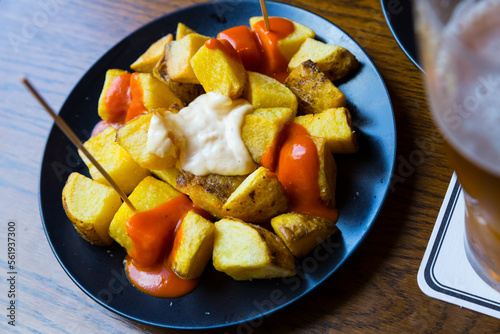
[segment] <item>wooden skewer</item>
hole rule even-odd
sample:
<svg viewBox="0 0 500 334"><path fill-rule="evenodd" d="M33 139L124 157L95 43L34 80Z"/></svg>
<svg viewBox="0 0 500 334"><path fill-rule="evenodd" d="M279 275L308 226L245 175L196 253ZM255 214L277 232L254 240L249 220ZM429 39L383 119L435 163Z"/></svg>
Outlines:
<svg viewBox="0 0 500 334"><path fill-rule="evenodd" d="M84 154L105 178L114 189L118 193L122 199L134 213L136 209L127 196L123 191L116 183L113 179L104 169L100 163L93 157L89 151L85 148L80 140L63 119L57 115L41 96L37 91L31 84L26 77L21 78L23 83L35 97L38 101L44 108L54 120L55 123L77 148L81 150Z"/></svg>
<svg viewBox="0 0 500 334"><path fill-rule="evenodd" d="M270 26L269 21L265 0L260 0L260 3L263 16L265 24L265 27L266 31L270 31L271 30Z"/></svg>

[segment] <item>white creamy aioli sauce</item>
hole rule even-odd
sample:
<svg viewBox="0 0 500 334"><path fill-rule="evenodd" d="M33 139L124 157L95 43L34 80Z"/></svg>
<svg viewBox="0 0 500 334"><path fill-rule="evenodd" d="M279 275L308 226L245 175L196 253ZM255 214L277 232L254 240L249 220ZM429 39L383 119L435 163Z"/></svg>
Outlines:
<svg viewBox="0 0 500 334"><path fill-rule="evenodd" d="M241 129L245 114L253 109L252 105L247 101L243 99L234 100L219 93L211 92L200 96L176 114L168 112L160 113L156 111L152 117L148 134L147 151L164 158L169 155L176 156L176 145L180 150L180 154L176 167L200 176L212 173L223 175L243 175L251 173L256 167L241 137Z"/></svg>

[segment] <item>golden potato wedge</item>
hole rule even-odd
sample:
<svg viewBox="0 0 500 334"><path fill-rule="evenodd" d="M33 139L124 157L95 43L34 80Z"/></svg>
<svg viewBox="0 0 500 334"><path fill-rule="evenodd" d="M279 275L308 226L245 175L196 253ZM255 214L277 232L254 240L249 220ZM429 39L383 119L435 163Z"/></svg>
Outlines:
<svg viewBox="0 0 500 334"><path fill-rule="evenodd" d="M136 72L132 74L119 70L108 70L104 86L100 96L98 109L100 117L111 123L127 121L143 113L159 107L169 108L173 106L178 110L185 105L169 88L169 87L149 73L144 73ZM108 94L110 90L113 92L112 104L108 104ZM118 84L114 83L118 79Z"/></svg>
<svg viewBox="0 0 500 334"><path fill-rule="evenodd" d="M290 60L294 54L298 51L302 43L308 38L315 38L315 32L311 29L297 22L292 21L294 26L294 30L291 34L284 38L278 41L278 47L280 51L286 60ZM260 16L250 18L250 27L254 28L253 27L257 22L262 21L263 18Z"/></svg>
<svg viewBox="0 0 500 334"><path fill-rule="evenodd" d="M138 163L141 167L149 169L156 169L160 170L169 168L175 165L177 155L172 155L172 154L161 157L148 151L147 148L148 133L153 112L149 112L141 115L128 122L116 132L116 142L129 153L133 160Z"/></svg>
<svg viewBox="0 0 500 334"><path fill-rule="evenodd" d="M176 82L199 84L200 83L195 74L191 66L190 61L200 47L202 47L209 37L194 33L190 33L179 40L173 41L167 44L165 50L165 54L167 65L167 72L169 77Z"/></svg>
<svg viewBox="0 0 500 334"><path fill-rule="evenodd" d="M153 69L158 62L163 56L165 47L165 45L173 40L173 34L168 34L155 42L132 64L130 66L134 71L139 72L152 73Z"/></svg>
<svg viewBox="0 0 500 334"><path fill-rule="evenodd" d="M170 184L173 187L178 190L180 190L177 186L177 175L178 177L180 171L175 167L176 166L165 169L159 170L150 170L152 174L161 180L166 182Z"/></svg>
<svg viewBox="0 0 500 334"><path fill-rule="evenodd" d="M111 69L106 72L104 85L99 98L98 103L98 113L101 119L111 122L120 122L124 120L127 112L128 105L125 103L119 106L115 105L111 109L107 102L107 94L111 88L116 89L113 86L114 80L123 75L127 75L128 84L129 86L130 75L127 71L119 69ZM128 91L121 91L122 98L128 98Z"/></svg>
<svg viewBox="0 0 500 334"><path fill-rule="evenodd" d="M202 46L190 60L191 66L197 78L206 92L218 92L233 99L240 97L242 92L246 85L247 73L236 51L227 40L209 39L210 45L215 44L215 48L209 48L206 44Z"/></svg>
<svg viewBox="0 0 500 334"><path fill-rule="evenodd" d="M305 61L310 60L317 64L318 68L332 81L334 81L342 78L358 67L359 63L355 56L348 50L340 46L326 44L320 41L308 37L294 56L293 56L288 65L289 73Z"/></svg>
<svg viewBox="0 0 500 334"><path fill-rule="evenodd" d="M230 196L246 178L246 176L227 176L215 174L210 174L203 176L198 176L183 170L178 173L176 181L177 189L188 195L194 203L217 218L222 218L224 215L222 208L224 204Z"/></svg>
<svg viewBox="0 0 500 334"><path fill-rule="evenodd" d="M168 108L174 105L178 106L177 109L184 107L184 103L175 95L169 87L159 80L155 78L152 74L146 73L134 73L135 78L142 88L142 101L147 111L159 108Z"/></svg>
<svg viewBox="0 0 500 334"><path fill-rule="evenodd" d="M228 216L238 218L251 223L262 223L267 222L273 217L288 210L288 199L286 195L285 190L274 174L264 167L260 167L247 177L229 197L222 207L223 213Z"/></svg>
<svg viewBox="0 0 500 334"><path fill-rule="evenodd" d="M241 131L241 136L252 158L255 162L260 164L264 154L278 139L281 131L286 123L292 120L294 116L292 109L288 108L262 108L258 109L254 109L252 113L245 115L244 122Z"/></svg>
<svg viewBox="0 0 500 334"><path fill-rule="evenodd" d="M333 154L344 153L355 153L358 149L358 141L357 136L351 122L351 116L347 108L332 108L318 114L310 114L296 117L293 121L298 124L302 125L309 133L312 136L326 138L328 146Z"/></svg>
<svg viewBox="0 0 500 334"><path fill-rule="evenodd" d="M248 71L248 81L242 97L251 103L255 109L264 108L291 108L295 116L298 104L296 95L289 89L278 81L266 75L255 72Z"/></svg>
<svg viewBox="0 0 500 334"><path fill-rule="evenodd" d="M172 270L182 279L190 279L200 277L212 255L215 230L214 224L208 220L197 214L193 211L189 211L185 216L182 221L176 232L172 250L169 258Z"/></svg>
<svg viewBox="0 0 500 334"><path fill-rule="evenodd" d="M130 195L129 199L132 203L138 212L150 210L180 195L181 194L167 183L150 176L148 176L141 181ZM109 235L130 253L133 249L133 243L130 237L128 236L126 223L134 213L132 211L124 202L118 210L112 220L109 226Z"/></svg>
<svg viewBox="0 0 500 334"><path fill-rule="evenodd" d="M181 39L187 35L192 33L196 33L195 31L184 24L180 22L179 22L177 26L176 33L176 40L180 40Z"/></svg>
<svg viewBox="0 0 500 334"><path fill-rule="evenodd" d="M346 105L346 99L344 94L326 77L324 73L320 71L314 62L307 60L294 69L289 75L284 84L299 98L299 111L306 114L311 113L320 113L327 109L332 108L342 107Z"/></svg>
<svg viewBox="0 0 500 334"><path fill-rule="evenodd" d="M300 258L304 256L314 249L318 245L325 240L331 235L338 231L338 228L335 223L327 219L295 213L286 213L275 217L271 220L271 224L277 236L281 239L296 258Z"/></svg>
<svg viewBox="0 0 500 334"><path fill-rule="evenodd" d="M63 189L62 196L62 201L64 209L68 217L72 222L78 233L86 240L94 244L102 246L110 245L113 240L108 233L108 228L113 217L122 203L121 199L114 189L97 182L78 173L73 172L69 177Z"/></svg>
<svg viewBox="0 0 500 334"><path fill-rule="evenodd" d="M213 264L216 270L223 272L230 276L236 280L245 280L280 277L287 277L295 275L294 262L293 256L282 241L273 233L259 226L246 223L240 220L226 218L215 223L215 234L213 254Z"/></svg>
<svg viewBox="0 0 500 334"><path fill-rule="evenodd" d="M142 179L150 174L148 170L142 167L136 162L133 159L128 152L115 142L116 134L116 130L112 127L108 127L84 143L84 146L101 165L117 184L126 194L130 194L132 191ZM106 180L92 163L87 158L80 150L79 152L80 156L89 169L89 173L93 179L102 184L110 186Z"/></svg>
<svg viewBox="0 0 500 334"><path fill-rule="evenodd" d="M332 154L329 149L327 145L327 141L325 138L315 137L311 137L311 138L316 146L318 153L319 161L318 182L320 193L321 200L329 207L334 208L336 203L335 202L335 194L337 173L337 169L335 161Z"/></svg>
<svg viewBox="0 0 500 334"><path fill-rule="evenodd" d="M166 84L175 95L186 105L187 105L191 102L197 97L205 92L200 84L183 83L177 82L173 80L168 76L166 59L164 55L153 69L153 76L161 81Z"/></svg>

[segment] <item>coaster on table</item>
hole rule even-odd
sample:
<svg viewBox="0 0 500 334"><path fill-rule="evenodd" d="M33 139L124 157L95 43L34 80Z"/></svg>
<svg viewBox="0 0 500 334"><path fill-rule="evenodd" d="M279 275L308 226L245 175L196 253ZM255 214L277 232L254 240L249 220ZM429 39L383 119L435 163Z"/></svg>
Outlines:
<svg viewBox="0 0 500 334"><path fill-rule="evenodd" d="M454 173L442 205L418 273L418 283L420 288L426 295L498 318L500 318L500 293L486 284L475 272L467 260L465 250L464 227L464 211L465 207L463 191Z"/></svg>

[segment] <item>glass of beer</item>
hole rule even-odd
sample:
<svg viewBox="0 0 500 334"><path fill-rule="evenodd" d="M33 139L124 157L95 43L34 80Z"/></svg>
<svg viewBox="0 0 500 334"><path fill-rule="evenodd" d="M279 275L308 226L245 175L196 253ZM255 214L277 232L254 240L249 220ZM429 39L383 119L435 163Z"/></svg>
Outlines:
<svg viewBox="0 0 500 334"><path fill-rule="evenodd" d="M466 204L465 219L465 247L468 260L479 276L490 285L500 292L500 0L415 0L416 30L419 38L420 58L423 62L427 95L434 120L443 135L450 164L455 170L463 189Z"/></svg>

